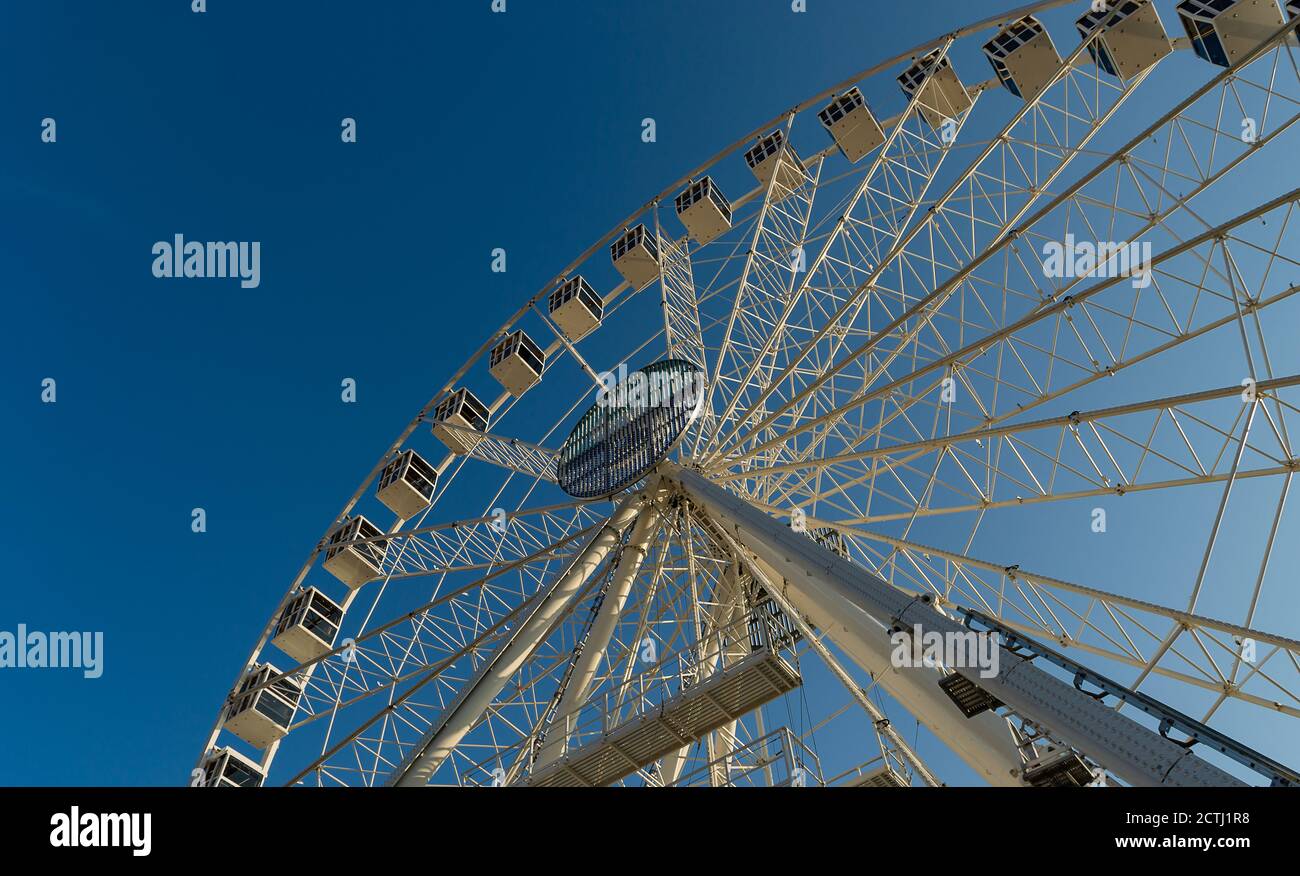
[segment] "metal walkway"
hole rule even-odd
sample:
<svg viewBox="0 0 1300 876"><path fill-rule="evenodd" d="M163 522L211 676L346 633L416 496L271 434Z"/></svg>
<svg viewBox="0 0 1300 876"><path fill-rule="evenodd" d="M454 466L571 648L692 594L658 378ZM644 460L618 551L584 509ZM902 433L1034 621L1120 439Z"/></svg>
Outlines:
<svg viewBox="0 0 1300 876"><path fill-rule="evenodd" d="M521 784L536 787L582 786L606 786L628 776L661 758L798 687L803 682L795 669L770 648L764 648L752 653L736 664L670 697L658 706L602 734L600 738L570 752L567 756L524 780Z"/></svg>

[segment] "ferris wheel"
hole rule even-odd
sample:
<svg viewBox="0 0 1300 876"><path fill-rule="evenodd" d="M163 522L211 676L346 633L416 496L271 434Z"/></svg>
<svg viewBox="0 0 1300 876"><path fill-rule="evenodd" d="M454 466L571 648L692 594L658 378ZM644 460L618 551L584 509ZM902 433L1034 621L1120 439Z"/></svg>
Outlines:
<svg viewBox="0 0 1300 876"><path fill-rule="evenodd" d="M1110 5L1054 0L978 21L883 61L781 113L652 198L530 296L406 425L312 550L241 667L193 772L193 784L550 786L935 785L952 780L920 754L919 727L987 784L1018 786L1291 784L1300 705L1300 613L1278 610L1288 571L1270 560L1296 533L1286 500L1300 457L1289 441L1300 398L1300 358L1292 354L1300 246L1294 127L1300 116L1299 0L1128 0ZM1190 496L1179 540L1152 537L1150 555L1194 557L1191 574L1092 577L1088 566L1024 568L991 527L1031 537L1055 509L1120 506L1148 525ZM993 665L964 662L955 650L921 654L933 635L945 643L994 642ZM1096 540L1096 520L1076 537Z"/></svg>

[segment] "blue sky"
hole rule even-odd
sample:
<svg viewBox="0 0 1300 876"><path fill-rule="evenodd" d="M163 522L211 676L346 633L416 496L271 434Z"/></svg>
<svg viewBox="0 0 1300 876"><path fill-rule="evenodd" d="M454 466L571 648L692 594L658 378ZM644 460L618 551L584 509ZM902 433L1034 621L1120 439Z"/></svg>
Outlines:
<svg viewBox="0 0 1300 876"><path fill-rule="evenodd" d="M491 331L573 257L650 196L760 122L878 60L994 9L953 0L913 0L905 4L811 0L809 13L794 15L785 0L510 0L507 15L490 14L488 0L417 4L209 0L207 13L193 15L186 0L99 4L44 0L1 8L0 265L5 281L0 393L7 501L0 505L7 564L0 596L0 629L101 630L106 637L105 673L93 681L71 672L0 672L0 784L183 784L232 677L311 545L398 430ZM1188 569L1151 559L1150 545L1187 542L1190 563L1205 538L1165 518L1150 530L1112 522L1107 547L1055 548L1050 528L1015 549L1024 566L1044 571L1088 560L1098 587L1113 575L1178 579L1169 592L1185 593ZM154 279L150 247L179 233L193 240L261 241L261 285L247 290L231 279ZM358 143L339 142L342 118L357 119ZM356 379L358 403L340 403L340 380ZM58 403L40 403L41 380L57 379ZM508 272L488 270L494 247L508 250ZM927 751L959 781L962 771L932 744ZM191 532L191 508L206 509L208 532ZM58 143L41 143L40 122L56 119ZM640 122L657 119L657 143L642 143ZM1296 549L1288 543L1277 563L1293 570ZM1012 545L1014 522L990 546ZM1212 503L1218 496L1200 492L1182 503Z"/></svg>

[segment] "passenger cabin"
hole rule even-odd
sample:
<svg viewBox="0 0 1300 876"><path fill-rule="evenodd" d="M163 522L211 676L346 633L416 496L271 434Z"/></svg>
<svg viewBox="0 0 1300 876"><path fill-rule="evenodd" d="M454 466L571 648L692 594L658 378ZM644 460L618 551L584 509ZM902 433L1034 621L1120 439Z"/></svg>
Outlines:
<svg viewBox="0 0 1300 876"><path fill-rule="evenodd" d="M611 257L615 268L634 289L641 290L660 277L660 256L658 242L642 223L628 230L611 245Z"/></svg>
<svg viewBox="0 0 1300 876"><path fill-rule="evenodd" d="M293 679L284 678L271 682L281 672L270 664L257 664L245 675L227 712L225 728L254 747L262 749L286 735L302 692L300 684Z"/></svg>
<svg viewBox="0 0 1300 876"><path fill-rule="evenodd" d="M472 393L466 388L460 388L447 397L436 407L434 415L433 434L455 454L469 453L477 442L477 438L452 428L447 428L442 424L449 424L454 427L482 432L487 431L489 412L486 406Z"/></svg>
<svg viewBox="0 0 1300 876"><path fill-rule="evenodd" d="M296 593L281 614L277 622L272 644L300 664L319 658L331 650L342 622L343 612L341 607L316 588L310 587Z"/></svg>
<svg viewBox="0 0 1300 876"><path fill-rule="evenodd" d="M265 777L259 764L229 747L223 747L212 752L203 762L200 783L202 787L259 787L263 784Z"/></svg>
<svg viewBox="0 0 1300 876"><path fill-rule="evenodd" d="M973 101L946 55L940 59L940 52L935 50L913 64L896 78L908 99L916 98L922 116L933 129L941 129L948 121L958 119L971 108ZM926 77L933 66L935 68L927 84Z"/></svg>
<svg viewBox="0 0 1300 876"><path fill-rule="evenodd" d="M603 314L603 300L582 276L576 276L567 280L550 293L548 304L548 312L551 318L570 341L576 343L600 326Z"/></svg>
<svg viewBox="0 0 1300 876"><path fill-rule="evenodd" d="M1086 40L1099 28L1101 33L1088 44L1088 50L1097 66L1108 74L1127 81L1136 77L1172 51L1172 46L1154 5L1150 0L1124 0L1116 6L1109 7L1104 11L1089 11L1077 20L1076 27L1082 38Z"/></svg>
<svg viewBox="0 0 1300 876"><path fill-rule="evenodd" d="M855 86L833 98L829 104L818 113L818 117L844 155L851 163L855 163L879 147L885 141L885 135L879 123L869 108L860 90Z"/></svg>
<svg viewBox="0 0 1300 876"><path fill-rule="evenodd" d="M1175 8L1197 56L1215 65L1226 68L1241 60L1266 39L1283 26L1284 20L1275 0L1184 0Z"/></svg>
<svg viewBox="0 0 1300 876"><path fill-rule="evenodd" d="M400 518L404 520L410 519L430 505L436 488L438 472L431 464L413 450L406 450L396 455L386 466L378 483L377 498Z"/></svg>
<svg viewBox="0 0 1300 876"><path fill-rule="evenodd" d="M489 361L490 372L512 396L519 397L541 380L545 359L544 351L522 330L517 330L505 336L490 352Z"/></svg>
<svg viewBox="0 0 1300 876"><path fill-rule="evenodd" d="M385 533L362 516L348 517L348 519L331 533L327 541L324 568L348 587L354 589L380 576L387 545L386 541L372 541L355 544L351 543L359 539L377 538Z"/></svg>
<svg viewBox="0 0 1300 876"><path fill-rule="evenodd" d="M689 184L675 199L675 207L678 218L686 228L691 238L701 245L707 244L731 228L733 217L732 206L709 176Z"/></svg>
<svg viewBox="0 0 1300 876"><path fill-rule="evenodd" d="M772 181L774 172L779 168L773 188L772 199L779 201L809 179L802 162L792 147L786 147L785 131L776 129L756 142L744 155L745 161L760 184L766 186Z"/></svg>
<svg viewBox="0 0 1300 876"><path fill-rule="evenodd" d="M1034 99L1044 90L1060 68L1062 61L1047 31L1034 16L1027 16L1006 26L984 47L984 52L1002 84L1014 95L1028 102Z"/></svg>

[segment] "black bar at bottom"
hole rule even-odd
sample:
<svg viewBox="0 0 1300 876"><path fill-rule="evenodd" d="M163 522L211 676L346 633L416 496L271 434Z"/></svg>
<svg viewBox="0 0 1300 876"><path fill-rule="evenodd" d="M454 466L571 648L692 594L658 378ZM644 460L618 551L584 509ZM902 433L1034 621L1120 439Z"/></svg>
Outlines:
<svg viewBox="0 0 1300 876"><path fill-rule="evenodd" d="M255 860L259 873L280 862L310 870L336 871L345 862L415 861L458 868L478 859L498 869L580 851L583 862L594 863L597 850L650 855L647 839L666 865L702 839L684 836L684 825L708 825L708 833L729 844L728 861L737 853L758 856L770 866L774 837L788 838L804 869L830 867L831 856L809 854L815 849L879 853L896 863L932 867L946 858L969 865L971 854L990 856L988 861L1092 860L1094 855L1176 857L1193 853L1222 862L1261 851L1277 858L1294 848L1296 795L1286 789L1152 790L1092 788L1062 790L1004 789L836 789L808 788L700 790L624 789L590 790L479 789L133 789L37 788L0 790L0 842L11 861L28 857L114 860L129 867L139 861L206 862L243 871Z"/></svg>

